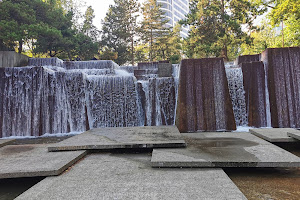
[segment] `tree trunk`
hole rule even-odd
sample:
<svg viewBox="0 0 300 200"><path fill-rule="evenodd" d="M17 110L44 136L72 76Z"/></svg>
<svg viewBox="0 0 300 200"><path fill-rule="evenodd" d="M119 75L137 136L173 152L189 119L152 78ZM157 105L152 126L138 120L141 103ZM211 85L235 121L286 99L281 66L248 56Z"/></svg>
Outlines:
<svg viewBox="0 0 300 200"><path fill-rule="evenodd" d="M225 25L225 18L224 20L225 10L225 5L224 0L222 0L221 2L222 8L221 7L222 18L221 16L223 26L223 30L222 30L224 35L222 36L225 37L226 33L226 29L224 23ZM221 56L225 59L223 60L228 61L228 57L227 50L226 39L225 41L224 39L223 44L224 42L223 47L221 51Z"/></svg>
<svg viewBox="0 0 300 200"><path fill-rule="evenodd" d="M282 19L282 47L284 47L284 24Z"/></svg>
<svg viewBox="0 0 300 200"><path fill-rule="evenodd" d="M226 44L225 44L221 51L221 57L223 57L225 61L228 61L228 57L227 48Z"/></svg>
<svg viewBox="0 0 300 200"><path fill-rule="evenodd" d="M132 66L134 66L134 41L133 36L132 34L131 41L131 50L132 62Z"/></svg>
<svg viewBox="0 0 300 200"><path fill-rule="evenodd" d="M22 52L23 42L21 39L19 42L18 53L21 53Z"/></svg>
<svg viewBox="0 0 300 200"><path fill-rule="evenodd" d="M150 62L152 62L152 47L153 39L152 30L151 28L150 42Z"/></svg>

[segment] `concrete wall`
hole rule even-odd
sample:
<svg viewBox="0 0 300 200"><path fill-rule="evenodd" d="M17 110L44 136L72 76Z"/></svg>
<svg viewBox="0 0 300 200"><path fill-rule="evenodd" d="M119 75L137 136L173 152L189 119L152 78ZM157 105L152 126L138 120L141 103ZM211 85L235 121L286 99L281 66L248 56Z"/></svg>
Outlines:
<svg viewBox="0 0 300 200"><path fill-rule="evenodd" d="M13 51L0 51L0 68L7 67L13 67L26 66L28 63L28 57L22 54L17 53Z"/></svg>
<svg viewBox="0 0 300 200"><path fill-rule="evenodd" d="M181 61L181 65L178 95L176 115L176 125L180 132L214 131L219 130L235 130L236 126L231 99L229 93L228 84L225 71L224 63L222 58L205 58L201 59L185 59Z"/></svg>

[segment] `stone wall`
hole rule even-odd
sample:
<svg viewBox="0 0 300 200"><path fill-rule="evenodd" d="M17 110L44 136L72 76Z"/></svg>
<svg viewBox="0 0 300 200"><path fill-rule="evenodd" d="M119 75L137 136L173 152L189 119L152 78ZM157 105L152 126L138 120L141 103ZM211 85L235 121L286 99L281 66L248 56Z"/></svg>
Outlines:
<svg viewBox="0 0 300 200"><path fill-rule="evenodd" d="M13 51L0 51L0 68L5 67L15 67L26 66L28 63L28 57L22 54L17 53Z"/></svg>

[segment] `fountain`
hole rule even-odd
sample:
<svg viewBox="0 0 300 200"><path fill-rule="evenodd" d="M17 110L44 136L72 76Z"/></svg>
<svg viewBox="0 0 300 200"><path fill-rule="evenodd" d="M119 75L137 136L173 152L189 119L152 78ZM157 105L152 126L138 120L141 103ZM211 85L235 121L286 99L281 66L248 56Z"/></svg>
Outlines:
<svg viewBox="0 0 300 200"><path fill-rule="evenodd" d="M40 136L46 134L81 132L92 128L105 127L145 126L172 125L176 124L181 132L214 131L229 131L234 130L239 126L264 127L300 127L300 47L293 48L267 49L260 55L242 56L237 59L236 65L224 65L222 58L188 59L182 60L181 65L173 65L163 62L139 63L137 67L130 66L120 67L112 61L77 61L65 62L57 58L39 58L29 59L29 66L23 67L0 68L0 138L14 136Z"/></svg>
<svg viewBox="0 0 300 200"><path fill-rule="evenodd" d="M119 127L153 125L170 125L174 124L175 112L176 92L175 79L172 77L157 77L158 70L155 66L150 69L147 78L138 81L131 71L131 74L124 70L136 70L136 67L127 67L122 70L118 65L111 61L94 61L64 62L57 58L38 58L36 59L28 59L31 66L15 68L0 68L0 84L1 82L0 95L0 137L21 136L19 137L32 136L40 136L46 134L77 132L82 132L91 128L106 127ZM142 85L141 89L143 93L138 92L138 88ZM143 102L141 95L148 99Z"/></svg>

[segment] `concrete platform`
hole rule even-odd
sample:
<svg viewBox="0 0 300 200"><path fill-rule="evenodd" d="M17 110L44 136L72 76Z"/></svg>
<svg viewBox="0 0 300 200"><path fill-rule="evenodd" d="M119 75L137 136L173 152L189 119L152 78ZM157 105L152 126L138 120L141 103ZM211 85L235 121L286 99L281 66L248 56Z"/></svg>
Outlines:
<svg viewBox="0 0 300 200"><path fill-rule="evenodd" d="M9 144L13 142L14 141L16 140L14 139L0 139L0 148Z"/></svg>
<svg viewBox="0 0 300 200"><path fill-rule="evenodd" d="M293 133L300 133L300 131L292 128L267 128L263 129L250 129L250 132L255 135L261 138L270 142L297 142L297 140L287 135L288 132Z"/></svg>
<svg viewBox="0 0 300 200"><path fill-rule="evenodd" d="M86 157L69 171L57 177L48 177L37 184L16 198L18 200L42 200L62 199L66 200L77 199L120 199L124 200L141 199L146 200L151 199L178 200L209 199L213 200L218 199L218 200L227 199L234 200L247 199L225 173L222 169L153 169L150 165L150 160L151 156L146 154L125 155L101 154L93 154Z"/></svg>
<svg viewBox="0 0 300 200"><path fill-rule="evenodd" d="M154 149L152 155L152 166L155 167L300 167L300 158L272 144L249 133L239 133L235 132L219 133L208 132L206 133L186 133L182 134L187 144L187 148L173 149Z"/></svg>
<svg viewBox="0 0 300 200"><path fill-rule="evenodd" d="M68 152L47 152L47 145L8 145L0 149L0 179L9 178L29 177L46 176L52 176L60 174L71 166L80 159L86 155L86 151Z"/></svg>
<svg viewBox="0 0 300 200"><path fill-rule="evenodd" d="M298 132L288 132L287 134L288 136L293 138L297 140L298 141L300 141L300 131Z"/></svg>
<svg viewBox="0 0 300 200"><path fill-rule="evenodd" d="M152 126L147 127L129 127L107 128L101 128L93 129L76 136L72 137L61 142L56 144L51 145L48 149L50 151L57 151L80 150L102 150L113 149L148 148L173 147L186 147L185 142L183 139L176 126Z"/></svg>

